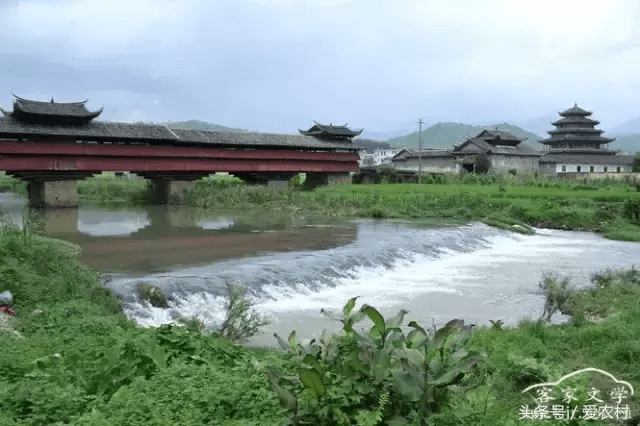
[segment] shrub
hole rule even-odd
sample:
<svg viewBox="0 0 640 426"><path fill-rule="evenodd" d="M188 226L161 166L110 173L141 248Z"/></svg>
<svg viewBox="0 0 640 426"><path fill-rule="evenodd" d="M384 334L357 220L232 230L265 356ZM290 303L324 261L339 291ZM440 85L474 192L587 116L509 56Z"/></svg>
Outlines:
<svg viewBox="0 0 640 426"><path fill-rule="evenodd" d="M468 374L475 371L476 364L487 356L484 352L467 348L472 326L465 326L463 320L454 320L430 334L413 320L408 325L412 330L405 335L400 326L407 312L403 310L394 317L387 320L373 307L366 305L355 311L355 297L345 304L341 316L323 311L324 315L343 323L343 332L336 337L324 331L317 344L315 338L306 346L298 343L295 332L291 333L286 341L275 335L281 347L288 351L299 368L299 375L282 377L272 371L266 371L272 388L278 395L281 403L291 414L290 422L294 424L352 424L351 418L377 425L380 421L401 424L420 422L437 413L448 404L454 392L463 392L475 385ZM368 333L357 332L353 326L367 316L374 325ZM254 362L259 371L260 365Z"/></svg>
<svg viewBox="0 0 640 426"><path fill-rule="evenodd" d="M564 314L570 314L569 300L573 290L571 286L569 277L563 277L558 274L549 273L545 273L539 283L539 287L542 291L545 298L544 308L540 318L542 321L550 322L552 316L558 311Z"/></svg>
<svg viewBox="0 0 640 426"><path fill-rule="evenodd" d="M252 309L254 304L245 297L245 288L237 284L227 284L228 293L226 299L226 317L219 330L219 335L224 338L232 342L239 342L244 341L254 336L258 333L260 328L270 323L265 317L256 312Z"/></svg>

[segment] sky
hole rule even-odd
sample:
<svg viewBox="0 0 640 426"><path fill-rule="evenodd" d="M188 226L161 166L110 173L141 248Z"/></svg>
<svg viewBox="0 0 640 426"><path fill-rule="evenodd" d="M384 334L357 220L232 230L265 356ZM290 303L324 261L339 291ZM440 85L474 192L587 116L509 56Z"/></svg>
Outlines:
<svg viewBox="0 0 640 426"><path fill-rule="evenodd" d="M99 119L129 122L143 121L162 122L196 119L227 126L267 132L292 133L311 127L314 120L373 132L416 131L421 117L427 126L440 121L480 124L548 122L556 113L575 104L592 111L604 130L640 116L640 3L636 0L603 1L581 0L459 0L455 1L401 0L0 0L0 106L11 111L12 94L35 100L68 102L88 99L89 110L105 108Z"/></svg>

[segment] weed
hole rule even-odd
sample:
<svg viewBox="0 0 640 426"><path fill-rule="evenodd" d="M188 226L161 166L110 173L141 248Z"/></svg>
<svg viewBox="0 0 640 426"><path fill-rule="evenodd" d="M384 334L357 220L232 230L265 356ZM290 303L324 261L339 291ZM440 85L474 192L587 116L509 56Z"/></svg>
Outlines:
<svg viewBox="0 0 640 426"><path fill-rule="evenodd" d="M244 341L254 336L258 333L260 328L271 323L266 318L253 310L253 302L249 301L245 296L245 288L238 284L232 284L226 283L228 293L226 299L226 317L218 332L221 337L233 342L239 342Z"/></svg>
<svg viewBox="0 0 640 426"><path fill-rule="evenodd" d="M573 290L571 286L569 277L564 277L558 274L549 273L545 273L539 283L539 287L545 298L545 302L543 311L540 317L542 321L550 322L553 315L558 312L565 314L570 313L570 308L568 303Z"/></svg>

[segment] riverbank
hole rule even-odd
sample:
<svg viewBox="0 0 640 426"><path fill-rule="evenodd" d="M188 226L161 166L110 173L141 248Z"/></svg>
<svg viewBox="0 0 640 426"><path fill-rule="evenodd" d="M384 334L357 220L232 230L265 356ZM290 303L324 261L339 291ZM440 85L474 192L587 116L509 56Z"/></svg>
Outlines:
<svg viewBox="0 0 640 426"><path fill-rule="evenodd" d="M213 179L200 180L187 196L186 203L203 208L233 208L334 216L338 215L374 218L440 219L479 220L491 225L517 232L531 233L531 227L598 232L611 239L640 242L640 195L631 183L611 181L575 182L532 177L504 176L497 177L468 175L453 180L437 179L421 184L340 185L319 188L313 191L301 191L294 187L282 190L244 185L220 185Z"/></svg>
<svg viewBox="0 0 640 426"><path fill-rule="evenodd" d="M578 182L544 177L524 176L461 175L457 176L427 176L423 184L337 185L304 192L299 184L282 189L246 185L237 178L221 176L210 177L199 180L186 196L185 203L196 207L220 209L236 209L305 215L416 219L449 218L460 220L478 220L490 225L517 232L531 233L531 227L597 232L612 240L640 241L640 194L631 182L604 179ZM78 182L78 197L80 201L108 204L143 204L148 202L146 180L114 177L111 173ZM0 180L0 189L24 190L19 182L5 177Z"/></svg>
<svg viewBox="0 0 640 426"><path fill-rule="evenodd" d="M122 314L121 301L104 288L98 274L77 262L77 246L32 234L33 228L28 225L25 232L13 227L0 228L0 250L3 254L0 269L1 291L11 290L17 315L9 319L0 331L4 344L0 356L0 424L140 425L145 424L253 424L258 425L281 424L287 417L271 387L266 371L297 376L299 361L278 351L246 348L226 342L214 335L205 336L196 328L139 328ZM640 324L640 271L632 270L619 272L606 271L593 277L594 287L562 297L562 292L547 291L549 301L573 318L565 325L548 325L539 321L525 321L515 328L502 327L497 317L493 325L479 323L466 346L467 350L483 350L487 358L460 384L476 384L473 389L448 395L439 413L430 416L438 424L517 424L521 405L535 406L530 397L521 393L527 386L551 380L585 367L599 368L640 388L640 351L637 340ZM411 402L395 393L392 381L385 379L374 386L344 389L340 370L330 370L326 378L330 399L323 399L324 415L347 419L347 424L355 424L357 415L362 422L367 412L375 414L382 403L378 399L384 392L405 411L411 411ZM626 399L633 417L640 414L636 397ZM589 389L582 380L574 384L583 387L578 395L584 403ZM348 348L352 343L335 340L339 347ZM587 420L568 424L595 424ZM365 376L355 383L367 384Z"/></svg>

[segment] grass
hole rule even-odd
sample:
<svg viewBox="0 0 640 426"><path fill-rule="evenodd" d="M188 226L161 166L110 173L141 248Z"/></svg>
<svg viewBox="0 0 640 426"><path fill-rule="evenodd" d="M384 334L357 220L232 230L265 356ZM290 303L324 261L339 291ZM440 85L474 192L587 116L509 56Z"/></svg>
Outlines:
<svg viewBox="0 0 640 426"><path fill-rule="evenodd" d="M139 328L123 314L121 301L102 285L98 273L77 262L78 248L72 244L35 235L34 219L27 216L25 230L6 224L0 227L0 291L11 290L17 315L0 328L3 349L0 353L0 424L15 425L62 424L79 425L217 424L232 425L281 425L286 417L264 371L275 371L287 377L300 373L291 357L275 350L245 348L222 339L216 334L204 335L198 327ZM468 344L469 350L476 348L486 352L487 360L481 363L473 377L477 384L472 389L456 394L431 418L432 424L518 424L518 409L525 404L532 404L531 398L521 392L526 386L550 380L585 367L600 368L640 389L640 272L632 269L624 271L603 271L593 276L591 288L566 292L556 299L572 317L568 324L550 325L538 320L525 321L515 328L478 325ZM362 404L358 397L360 391L370 396L371 389L344 389L337 375L331 378L338 388L328 388L335 408L345 408L344 404ZM627 400L637 421L640 411L637 396ZM373 402L368 412L383 415L378 409L384 399ZM356 424L356 418L344 419L340 424ZM374 418L362 410L359 420ZM598 424L583 420L562 424ZM578 380L574 385L584 387L590 383ZM556 298L557 292L546 292L548 298Z"/></svg>
<svg viewBox="0 0 640 426"><path fill-rule="evenodd" d="M640 241L640 195L631 182L610 180L570 181L531 176L460 175L456 176L427 176L422 184L337 185L309 191L302 190L301 179L284 189L246 185L239 179L228 176L214 176L200 179L186 196L185 203L192 206L207 208L273 212L297 215L343 216L381 218L478 220L493 226L518 232L531 233L531 226L538 227L599 232L607 238L630 241ZM99 203L138 204L148 203L147 182L141 179L116 178L111 173L78 182L78 197L80 201ZM0 188L22 188L17 182L3 176L0 180Z"/></svg>

